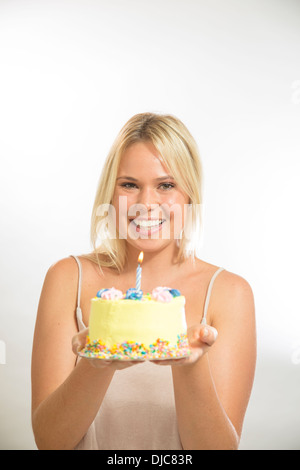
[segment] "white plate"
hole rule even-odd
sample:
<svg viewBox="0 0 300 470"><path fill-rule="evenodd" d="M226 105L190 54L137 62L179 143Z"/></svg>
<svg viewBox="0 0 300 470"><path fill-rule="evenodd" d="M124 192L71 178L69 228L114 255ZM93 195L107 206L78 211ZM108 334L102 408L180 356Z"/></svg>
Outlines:
<svg viewBox="0 0 300 470"><path fill-rule="evenodd" d="M137 362L154 361L176 360L181 359L187 358L191 355L186 355L175 358L174 357L156 358L152 358L152 359L140 357L136 358L128 358L124 359L118 358L114 358L110 359L109 357L103 358L104 357L91 356L81 351L81 352L78 353L78 356L85 358L92 359L96 359L106 361L115 361L126 362L135 361Z"/></svg>

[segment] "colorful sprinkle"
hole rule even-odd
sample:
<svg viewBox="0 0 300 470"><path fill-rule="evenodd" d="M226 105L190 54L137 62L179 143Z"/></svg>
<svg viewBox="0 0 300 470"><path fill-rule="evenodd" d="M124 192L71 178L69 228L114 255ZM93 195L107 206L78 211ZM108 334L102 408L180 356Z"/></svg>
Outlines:
<svg viewBox="0 0 300 470"><path fill-rule="evenodd" d="M191 353L186 333L179 335L175 346L171 346L169 342L159 338L152 344L148 347L141 343L131 342L131 341L113 345L113 347L109 348L100 340L96 340L92 342L88 338L86 346L81 352L85 357L104 359L117 360L156 359L168 359L179 358L183 356L187 356Z"/></svg>

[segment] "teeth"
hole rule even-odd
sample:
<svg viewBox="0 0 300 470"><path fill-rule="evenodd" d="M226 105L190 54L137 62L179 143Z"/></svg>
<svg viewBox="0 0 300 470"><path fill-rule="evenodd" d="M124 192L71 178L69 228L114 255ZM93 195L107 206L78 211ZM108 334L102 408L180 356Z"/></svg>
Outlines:
<svg viewBox="0 0 300 470"><path fill-rule="evenodd" d="M141 227L146 227L144 228L152 227L160 225L163 221L158 219L156 220L145 220L135 221L135 224Z"/></svg>

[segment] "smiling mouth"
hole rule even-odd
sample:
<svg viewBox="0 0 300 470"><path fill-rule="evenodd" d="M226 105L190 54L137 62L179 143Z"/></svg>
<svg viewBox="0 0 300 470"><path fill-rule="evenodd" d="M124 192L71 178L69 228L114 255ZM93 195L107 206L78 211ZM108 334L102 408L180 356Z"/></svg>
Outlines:
<svg viewBox="0 0 300 470"><path fill-rule="evenodd" d="M161 226L165 221L165 219L133 219L129 221L134 223L133 224L139 229L150 230L153 228L157 228Z"/></svg>

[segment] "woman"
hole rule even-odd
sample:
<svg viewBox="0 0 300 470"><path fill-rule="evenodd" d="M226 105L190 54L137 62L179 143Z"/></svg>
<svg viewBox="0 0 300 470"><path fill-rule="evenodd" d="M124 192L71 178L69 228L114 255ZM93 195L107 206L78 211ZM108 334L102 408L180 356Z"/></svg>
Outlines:
<svg viewBox="0 0 300 470"><path fill-rule="evenodd" d="M32 359L32 423L37 446L42 449L237 449L254 376L256 352L254 304L251 288L243 278L197 258L195 252L199 226L199 208L201 204L201 167L196 144L185 126L173 116L146 113L134 116L121 130L109 154L101 176L92 216L92 238L95 250L90 255L66 258L53 265L47 273L41 295L37 316ZM76 354L84 345L89 321L90 300L100 288L113 286L124 292L134 285L138 254L144 251L143 272L143 289L146 293L158 286L166 285L179 289L186 298L186 316L191 353L191 358L162 362L121 362L77 359ZM114 208L104 213L102 208Z"/></svg>

